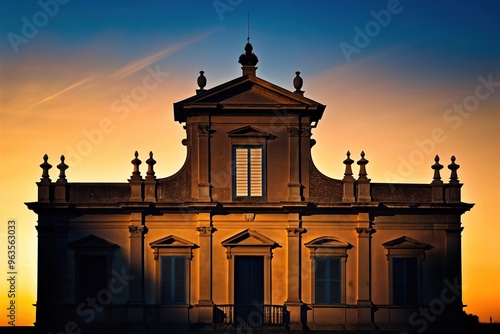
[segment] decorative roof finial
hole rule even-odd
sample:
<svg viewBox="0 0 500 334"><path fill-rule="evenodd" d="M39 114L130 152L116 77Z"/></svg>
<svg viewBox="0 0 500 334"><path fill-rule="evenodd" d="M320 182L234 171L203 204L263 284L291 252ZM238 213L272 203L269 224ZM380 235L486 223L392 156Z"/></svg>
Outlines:
<svg viewBox="0 0 500 334"><path fill-rule="evenodd" d="M44 181L48 181L50 184L51 180L49 176L49 169L53 168L52 167L52 165L48 163L48 156L46 153L43 157L44 162L39 166L42 168L42 175L41 180Z"/></svg>
<svg viewBox="0 0 500 334"><path fill-rule="evenodd" d="M361 153L361 158L357 163L360 167L359 175L359 179L366 179L367 174L366 169L366 165L369 161L363 157L365 157L365 154L363 150Z"/></svg>
<svg viewBox="0 0 500 334"><path fill-rule="evenodd" d="M459 183L457 172L457 171L460 167L460 165L456 164L455 161L456 159L454 155L451 158L451 164L448 165L448 167L451 171L450 179L450 183Z"/></svg>
<svg viewBox="0 0 500 334"><path fill-rule="evenodd" d="M138 158L138 153L136 150L134 154L135 158L130 162L133 164L134 168L132 174L133 178L135 176L140 178L140 176L139 165L143 162L139 159Z"/></svg>
<svg viewBox="0 0 500 334"><path fill-rule="evenodd" d="M197 80L197 84L198 84L200 92L202 90L203 90L206 85L207 81L205 76L204 75L204 71L199 71L200 75Z"/></svg>
<svg viewBox="0 0 500 334"><path fill-rule="evenodd" d="M345 176L344 179L353 179L352 175L353 175L351 166L354 161L350 158L350 151L346 151L348 152L346 153L347 157L343 162L346 166L344 176Z"/></svg>
<svg viewBox="0 0 500 334"><path fill-rule="evenodd" d="M303 85L303 80L300 76L300 72L298 71L296 71L296 76L293 81L294 88L296 89L294 93L296 93L302 95L303 95L304 91L301 91L301 89Z"/></svg>
<svg viewBox="0 0 500 334"><path fill-rule="evenodd" d="M59 177L57 182L61 183L62 182L66 182L66 178L65 171L70 167L64 163L65 159L64 155L61 155L61 163L57 165L57 167L60 171Z"/></svg>
<svg viewBox="0 0 500 334"><path fill-rule="evenodd" d="M245 46L245 53L241 55L240 56L238 61L243 67L242 66L243 71L243 75L251 75L255 76L256 71L256 67L254 66L258 63L258 59L257 56L252 52L254 47L250 44L249 39L249 35L247 39L247 43Z"/></svg>
<svg viewBox="0 0 500 334"><path fill-rule="evenodd" d="M438 155L436 155L434 161L435 159L435 164L430 167L434 170L434 175L432 183L442 183L440 174L440 170L444 167L439 162L440 159Z"/></svg>
<svg viewBox="0 0 500 334"><path fill-rule="evenodd" d="M153 158L153 154L150 150L149 157L146 161L147 165L148 165L147 176L154 176L155 174L154 170L154 166L156 163L156 162Z"/></svg>

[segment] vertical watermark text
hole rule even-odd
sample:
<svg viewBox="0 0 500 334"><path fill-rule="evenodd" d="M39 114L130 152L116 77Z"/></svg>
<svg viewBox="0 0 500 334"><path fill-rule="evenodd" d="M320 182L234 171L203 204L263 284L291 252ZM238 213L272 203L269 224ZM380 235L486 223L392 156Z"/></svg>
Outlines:
<svg viewBox="0 0 500 334"><path fill-rule="evenodd" d="M17 271L16 260L17 250L16 227L16 220L10 219L7 223L7 259L6 257L7 264L6 281L8 282L7 287L8 307L6 308L7 312L8 324L10 326L15 326L16 319L16 315Z"/></svg>

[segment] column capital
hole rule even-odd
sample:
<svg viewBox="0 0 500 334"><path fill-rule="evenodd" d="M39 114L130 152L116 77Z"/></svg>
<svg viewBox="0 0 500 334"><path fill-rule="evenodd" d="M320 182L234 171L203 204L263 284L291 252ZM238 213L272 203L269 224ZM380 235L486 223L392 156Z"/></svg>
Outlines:
<svg viewBox="0 0 500 334"><path fill-rule="evenodd" d="M200 136L209 136L211 127L210 124L198 124L197 129L199 137Z"/></svg>
<svg viewBox="0 0 500 334"><path fill-rule="evenodd" d="M201 236L209 236L213 233L215 229L213 227L209 226L200 226L196 228L196 231L200 233L198 234Z"/></svg>
<svg viewBox="0 0 500 334"><path fill-rule="evenodd" d="M355 227L357 234L358 232L358 237L366 236L370 236L372 234L376 232L376 231L374 228L370 227Z"/></svg>
<svg viewBox="0 0 500 334"><path fill-rule="evenodd" d="M306 229L304 228L291 227L287 227L286 230L289 237L297 237L306 232Z"/></svg>
<svg viewBox="0 0 500 334"><path fill-rule="evenodd" d="M132 235L137 235L146 234L148 230L146 226L144 225L130 225L128 226L129 230L129 233Z"/></svg>

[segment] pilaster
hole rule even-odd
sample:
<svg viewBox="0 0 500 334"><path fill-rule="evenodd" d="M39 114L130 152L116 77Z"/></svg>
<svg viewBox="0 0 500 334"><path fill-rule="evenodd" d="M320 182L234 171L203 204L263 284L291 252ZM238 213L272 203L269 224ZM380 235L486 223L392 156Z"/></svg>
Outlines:
<svg viewBox="0 0 500 334"><path fill-rule="evenodd" d="M198 226L196 229L199 234L199 257L200 255L199 264L199 299L197 305L199 309L198 316L198 323L211 323L213 320L213 316L214 304L212 300L212 234L214 231L211 220L211 215L208 211L203 213L199 213L198 218Z"/></svg>
<svg viewBox="0 0 500 334"><path fill-rule="evenodd" d="M210 202L211 200L209 173L210 167L210 124L198 124L197 128L198 132L198 177L199 175L198 184L198 202Z"/></svg>
<svg viewBox="0 0 500 334"><path fill-rule="evenodd" d="M143 286L144 264L144 236L147 232L147 228L144 224L144 220L142 212L132 212L130 215L129 235L130 241L130 275L136 278L130 282L129 303L134 304L142 304L143 300Z"/></svg>
<svg viewBox="0 0 500 334"><path fill-rule="evenodd" d="M463 231L463 227L458 226L453 228L446 230L446 278L452 285L460 287L460 292L456 299L451 303L454 307L462 308L462 296L461 292L462 280L461 260L462 262L461 249L461 232Z"/></svg>
<svg viewBox="0 0 500 334"><path fill-rule="evenodd" d="M285 303L290 314L290 329L300 330L304 328L305 320L302 316L302 310L303 304L301 298L301 235L306 232L304 228L301 227L301 221L298 213L289 213L288 227L286 228L287 236L287 250L288 254L287 281L287 300Z"/></svg>
<svg viewBox="0 0 500 334"><path fill-rule="evenodd" d="M298 126L288 126L289 140L289 147L290 169L290 180L288 184L288 201L301 201L302 199L301 193L300 172L300 142L301 128Z"/></svg>
<svg viewBox="0 0 500 334"><path fill-rule="evenodd" d="M371 235L376 232L371 226L371 221L368 213L358 213L358 227L355 228L358 235L357 259L358 263L358 269L357 286L358 290L357 303L357 325L358 329L371 329L374 327L373 320L371 294Z"/></svg>

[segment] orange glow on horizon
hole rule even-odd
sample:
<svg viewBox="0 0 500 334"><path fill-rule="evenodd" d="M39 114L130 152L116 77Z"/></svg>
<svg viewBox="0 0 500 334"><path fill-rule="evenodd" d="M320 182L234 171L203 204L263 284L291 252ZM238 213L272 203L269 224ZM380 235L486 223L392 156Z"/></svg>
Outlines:
<svg viewBox="0 0 500 334"><path fill-rule="evenodd" d="M106 64L74 66L81 60L62 61L36 58L51 67L54 76L46 78L42 69L26 55L25 69L12 69L5 63L1 71L10 84L1 86L1 132L0 153L4 160L0 167L0 180L3 189L0 196L3 209L0 213L0 244L4 246L7 235L5 222L12 218L17 221L18 271L17 326L31 326L35 319L36 287L36 215L22 203L37 200L36 182L40 180L42 157L46 152L53 167L49 173L53 181L57 180L59 157L64 154L69 168L66 174L69 182L126 182L132 171L131 160L136 149L143 162L149 151L153 151L156 162L155 170L158 177L166 177L176 172L184 164L186 149L180 142L185 136L182 125L174 122L172 104L195 94L197 72L184 63L182 68L167 64L156 54L155 62L148 62L146 57L133 63L109 68ZM463 216L463 299L467 312L478 315L481 322L500 321L500 285L496 284L500 274L500 245L496 240L494 224L500 220L497 202L500 182L496 172L500 162L498 151L500 115L499 90L466 117L450 121L443 116L453 103L462 101L475 91L476 86L464 87L422 85L400 75L391 74L391 69L382 66L376 59L366 58L364 62L341 66L310 77L304 76L305 96L327 105L325 113L312 135L318 142L312 150L315 163L321 172L333 178L341 179L344 171L345 151L350 150L352 159L357 160L362 149L366 152L368 177L375 182L431 183L433 158L438 153L444 166L449 165L451 154L457 157L459 180L464 183L461 200L477 205ZM208 89L220 83L215 74L211 74ZM1 290L0 304L4 310L7 302L6 294ZM448 182L449 169L441 170L443 181ZM150 78L157 67L164 74ZM2 273L8 272L3 258L0 267ZM0 326L7 326L6 316L1 316ZM266 81L276 81L258 72ZM165 55L177 50L166 48Z"/></svg>

